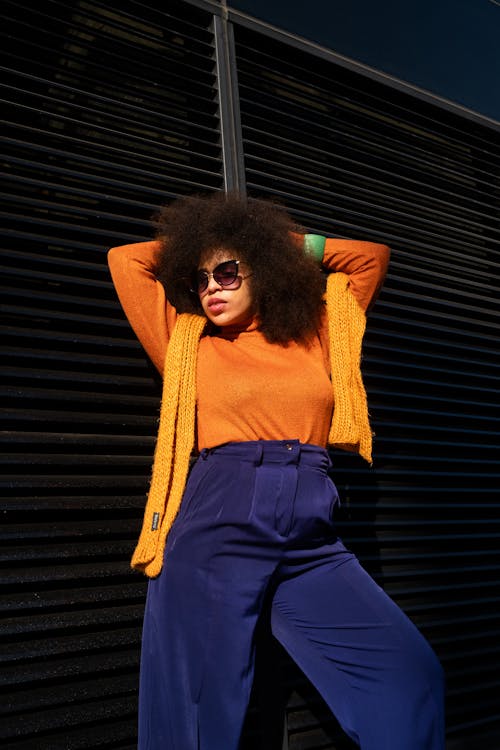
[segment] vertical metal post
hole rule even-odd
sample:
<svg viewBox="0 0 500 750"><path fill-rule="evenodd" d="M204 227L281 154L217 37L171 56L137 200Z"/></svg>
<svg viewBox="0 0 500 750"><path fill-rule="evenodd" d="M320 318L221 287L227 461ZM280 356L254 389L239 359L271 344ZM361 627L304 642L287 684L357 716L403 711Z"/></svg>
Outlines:
<svg viewBox="0 0 500 750"><path fill-rule="evenodd" d="M237 190L242 194L246 194L246 186L241 128L241 123L233 26L227 19L227 8L225 0L222 4L222 16L214 15L213 19L214 27L216 69L220 117L221 139L225 191Z"/></svg>
<svg viewBox="0 0 500 750"><path fill-rule="evenodd" d="M236 190L242 195L246 195L246 184L239 98L233 24L228 21L226 0L222 0L222 16L214 15L213 19L214 27L216 70L217 79L224 178L224 184L226 192ZM288 732L287 719L285 714L284 721L282 750L288 750Z"/></svg>

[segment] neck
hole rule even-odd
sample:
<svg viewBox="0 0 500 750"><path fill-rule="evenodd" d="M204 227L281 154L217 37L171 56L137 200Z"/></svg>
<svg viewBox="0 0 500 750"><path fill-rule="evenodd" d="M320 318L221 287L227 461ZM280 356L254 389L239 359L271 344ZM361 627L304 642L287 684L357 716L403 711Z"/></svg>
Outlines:
<svg viewBox="0 0 500 750"><path fill-rule="evenodd" d="M236 337L244 333L248 333L258 330L259 322L256 316L252 316L247 320L241 323L220 327L214 327L214 334L222 338L231 339Z"/></svg>

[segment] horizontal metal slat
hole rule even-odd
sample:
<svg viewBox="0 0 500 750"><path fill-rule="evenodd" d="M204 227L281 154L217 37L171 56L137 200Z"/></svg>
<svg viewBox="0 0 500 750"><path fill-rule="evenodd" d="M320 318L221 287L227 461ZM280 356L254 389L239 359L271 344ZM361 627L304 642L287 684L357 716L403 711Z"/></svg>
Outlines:
<svg viewBox="0 0 500 750"><path fill-rule="evenodd" d="M70 728L87 723L93 727L95 733L95 725L98 720L106 722L113 718L133 715L136 708L136 698L135 694L131 696L121 695L107 699L105 703L98 700L87 703L81 702L77 712L68 711L67 707L55 708L50 709L46 707L41 711L35 712L22 717L4 717L0 731L0 738L5 739L15 737L17 741L31 734L35 734L39 742L41 734L60 727ZM118 668L120 665L132 667L132 663L119 658L119 654L114 654ZM89 657L89 668L98 664L99 660ZM75 668L83 669L83 661L75 660ZM60 674L51 676L60 678Z"/></svg>
<svg viewBox="0 0 500 750"><path fill-rule="evenodd" d="M57 447L70 450L74 455L78 448L83 451L95 446L96 452L101 452L104 447L109 451L113 449L117 451L118 456L124 456L126 461L132 447L136 456L142 445L147 450L155 438L154 434L140 436L131 434L124 434L106 435L91 433L80 433L73 430L69 432L63 432L18 431L0 430L0 440L3 445L10 446L13 452L16 448L16 443L26 448L34 444L45 450L53 450Z"/></svg>
<svg viewBox="0 0 500 750"><path fill-rule="evenodd" d="M261 148L263 143L271 143L270 148L289 157L291 163L304 164L304 172L310 171L312 164L319 172L318 177L324 174L325 166L348 179L359 182L359 171L363 172L363 184L371 185L373 191L394 188L394 195L403 194L407 196L418 204L442 207L442 211L449 211L452 215L461 211L474 217L492 218L485 210L485 201L468 197L465 204L462 194L451 189L445 190L437 186L427 185L425 194L421 191L422 181L404 174L397 174L381 164L369 168L357 155L353 149L352 157L334 150L333 166L325 165L324 150L307 142L302 144L301 152L297 152L297 142L291 137L285 137L282 130L270 133L266 128L266 119L252 115L252 121L262 121L262 131L247 124L244 131L246 135L245 142L257 152Z"/></svg>
<svg viewBox="0 0 500 750"><path fill-rule="evenodd" d="M394 94L384 86L378 86L380 96L376 97L371 93L378 87L372 82L368 88L365 80L337 69L332 88L332 63L316 61L312 70L310 65L298 62L302 56L298 53L292 54L281 46L282 58L278 51L279 45L257 43L243 33L244 42L237 45L239 71L249 76L251 80L257 78L256 69L264 70L269 87L280 87L281 92L288 88L294 105L303 106L306 101L311 110L313 122L322 115L330 102L335 106L337 117L343 110L365 118L365 129L376 130L377 125L387 130L405 131L412 140L424 144L427 153L434 147L437 154L450 153L460 155L464 161L474 145L486 168L491 168L492 161L498 168L500 164L498 153L488 138L483 136L480 128L469 127L469 139L464 135L459 118L448 117L437 107L416 106L413 97ZM318 66L323 66L322 74L318 74ZM238 29L237 44L241 33ZM260 95L254 99L260 101ZM407 106L401 106L406 100ZM257 84L255 91L260 91ZM316 96L311 95L314 89Z"/></svg>
<svg viewBox="0 0 500 750"><path fill-rule="evenodd" d="M94 560L97 566L103 558L108 560L112 559L117 560L128 561L132 554L139 531L138 524L130 525L134 532L123 533L124 539L101 542L76 543L72 540L66 544L62 542L57 545L51 545L41 542L42 546L29 550L23 546L8 547L5 554L2 554L0 559L14 568L53 563L60 564L64 561L71 566L77 554L84 555L86 560Z"/></svg>
<svg viewBox="0 0 500 750"><path fill-rule="evenodd" d="M305 121L294 130L288 119L275 131L269 129L269 119L275 113L268 111L260 117L253 113L249 117L249 124L243 128L244 141L250 156L261 153L261 145L282 137L285 133L290 156L286 163L299 164L312 152L318 166L315 171L302 170L305 180L323 182L326 169L337 170L351 176L353 180L361 173L363 177L362 183L372 183L374 194L379 189L393 190L400 187L406 192L413 188L416 204L421 201L423 195L437 199L438 204L454 198L456 208L451 210L451 216L460 208L484 212L486 207L495 212L495 204L491 194L494 193L494 178L489 186L491 190L483 197L480 187L489 187L469 181L466 186L453 174L444 176L435 169L422 170L420 160L398 158L388 147L385 154L381 148L366 152L369 142L338 130L335 140L335 134L315 134L309 130L307 139L300 140L300 133L312 125ZM331 157L327 162L324 158L325 152ZM323 153L323 166L320 161L319 153ZM262 130L256 127L260 121ZM280 158L274 163L279 165ZM284 151L283 158L289 152ZM343 142L338 142L342 136Z"/></svg>
<svg viewBox="0 0 500 750"><path fill-rule="evenodd" d="M390 307L393 314L393 318L378 312L378 320L394 324L403 319L403 312L416 314L404 318L405 327L409 329L410 327L415 328L426 333L430 331L457 335L460 339L464 339L472 337L475 341L477 338L477 332L465 330L459 325L455 328L439 324L426 322L425 328L417 316L425 316L425 311L415 307L391 303ZM476 323L479 328L486 328L485 332L481 334L481 338L484 344L491 343L493 347L498 338L494 335L495 326L492 324L484 323L479 318L476 322L472 317L459 316L452 313L446 315L437 314L436 317L452 321L457 321L457 323L468 322ZM427 317L432 318L430 312ZM390 308L387 304L386 309Z"/></svg>
<svg viewBox="0 0 500 750"><path fill-rule="evenodd" d="M15 136L19 139L32 129L17 128L15 118L19 111L16 99L19 90L23 92L23 108L27 121L39 121L39 130L46 133L49 139L56 140L50 130L56 123L65 124L64 141L82 145L89 144L88 137L100 134L98 150L108 146L125 161L131 161L130 151L132 147L145 152L143 158L147 162L161 156L161 142L168 153L192 158L191 149L208 161L216 158L218 150L217 140L210 130L216 123L215 119L216 111L215 92L207 91L205 97L181 107L188 110L188 125L176 115L175 102L165 102L165 112L160 113L157 99L149 112L142 106L125 105L103 97L96 98L93 109L87 101L77 104L53 96L58 87L50 82L39 79L22 77L21 81L12 86L0 83L1 101L3 105L3 120L7 136ZM161 123L163 119L172 131L169 142L165 143ZM41 92L31 91L26 85L29 81L33 85L36 81L42 88ZM97 108L98 104L107 105L104 112ZM68 87L60 86L60 91L63 95ZM105 143L114 132L115 139ZM44 91L43 87L50 89L51 96ZM151 115L152 111L156 115L154 121ZM87 92L71 92L83 94ZM130 114L127 119L127 109Z"/></svg>
<svg viewBox="0 0 500 750"><path fill-rule="evenodd" d="M339 209L341 202L351 201L353 205L370 205L369 201L376 192L378 205L385 204L385 210L395 215L406 216L411 215L425 225L438 227L443 231L462 232L464 241L468 237L494 241L500 230L492 226L488 226L488 236L484 232L484 219L488 217L486 213L478 212L464 206L457 206L433 199L419 200L420 196L408 190L406 199L403 190L365 175L362 185L356 174L352 171L353 180L358 180L351 185L345 178L349 173L345 170L340 170L335 167L328 176L321 167L321 162L308 161L296 153L290 153L290 163L286 163L286 154L276 148L274 160L263 156L248 159L249 174L259 174L280 175L281 180L286 174L309 186L311 191L310 195L320 194L320 190ZM436 203L442 202L442 207L436 209ZM328 185L334 185L338 190L332 190ZM303 163L299 167L295 166L302 159ZM259 153L264 153L261 145Z"/></svg>
<svg viewBox="0 0 500 750"><path fill-rule="evenodd" d="M357 102L362 101L364 108L369 108L380 115L383 121L404 124L413 137L419 133L426 139L433 139L437 148L442 148L451 137L456 148L469 152L472 143L480 152L489 165L492 159L500 167L500 161L497 149L483 129L472 127L465 137L461 117L451 116L438 107L426 105L411 95L399 94L383 84L367 81L365 76L337 68L331 62L293 48L287 43L283 43L246 29L242 26L236 26L239 60L247 60L251 68L252 62L256 59L278 79L289 78L304 91L304 71L307 71L308 86L320 90L331 91L333 82L335 99L349 106L356 106ZM321 98L315 106L322 108ZM332 67L336 74L332 76ZM443 130L445 138L443 143Z"/></svg>
<svg viewBox="0 0 500 750"><path fill-rule="evenodd" d="M44 586L41 591L33 590L21 593L15 592L5 593L0 599L0 612L11 613L29 611L33 614L41 610L64 609L71 607L94 607L98 608L109 603L115 603L124 606L128 602L143 603L147 582L146 578L135 577L135 580L119 580L113 585L104 585L88 588L83 586L67 589L47 590ZM112 638L112 634L108 634L103 631L100 636Z"/></svg>
<svg viewBox="0 0 500 750"><path fill-rule="evenodd" d="M122 511L121 517L116 518L113 512L95 510L92 518L88 519L80 517L76 509L72 511L67 509L55 518L45 512L32 511L28 520L23 513L6 513L6 523L2 529L0 537L6 542L5 548L8 542L19 544L23 542L39 539L43 540L43 547L40 551L47 555L57 549L56 545L58 539L65 540L70 539L79 545L79 539L84 538L91 541L104 535L108 540L121 539L136 532L137 526L134 512L132 522L129 514ZM64 557L71 553L70 547L67 552L62 553ZM75 548L74 557L78 556L79 550ZM31 547L26 547L27 552L31 555ZM6 549L0 554L8 554Z"/></svg>
<svg viewBox="0 0 500 750"><path fill-rule="evenodd" d="M68 566L62 565L56 566L52 565L48 566L38 565L34 567L18 569L11 571L3 571L0 575L0 584L7 586L16 586L18 591L24 586L38 585L42 582L49 586L58 583L65 583L74 586L77 581L79 585L87 583L92 580L102 582L107 579L114 579L125 578L130 575L128 565L123 561L101 561L97 567L94 562L90 563L84 562Z"/></svg>
<svg viewBox="0 0 500 750"><path fill-rule="evenodd" d="M84 261L77 255L67 253L71 246L66 248L66 254L58 252L56 247L49 248L44 247L42 252L38 253L12 250L7 248L2 250L2 258L6 261L10 259L17 264L23 260L25 264L25 269L19 269L17 265L6 266L4 271L14 273L23 271L30 274L34 272L36 278L36 269L39 264L43 268L49 266L60 266L69 270L78 277L83 275L75 271L82 271L88 275L84 276L85 286L94 286L104 289L112 289L109 273L103 263L106 248L102 248L100 252L100 259L93 261ZM67 281L73 279L73 276L63 277Z"/></svg>
<svg viewBox="0 0 500 750"><path fill-rule="evenodd" d="M46 381L51 383L54 388L63 382L66 387L69 383L85 385L84 389L87 393L89 384L94 388L101 388L105 386L124 388L128 386L133 389L143 387L150 388L151 380L138 376L124 376L118 370L112 373L104 372L92 372L74 371L67 368L60 370L54 370L47 368L43 370L34 368L6 368L3 374L11 377L11 382L20 383L30 379L34 382ZM77 360L76 357L72 362L73 366ZM79 342L79 337L75 337L75 341ZM96 359L96 366L99 360Z"/></svg>
<svg viewBox="0 0 500 750"><path fill-rule="evenodd" d="M25 317L29 319L43 317L46 322L54 320L60 323L61 317L61 312L52 308L29 307L25 305L18 305L0 304L0 312L6 315L16 315L21 318ZM77 329L81 324L85 324L89 329L93 326L103 326L103 320L101 315L92 315L90 313L81 313L71 312L70 307L64 311L64 318L66 325L73 324ZM112 319L109 324L113 325ZM108 325L108 320L105 324Z"/></svg>
<svg viewBox="0 0 500 750"><path fill-rule="evenodd" d="M77 684L67 684L52 686L50 693L45 686L35 689L25 688L10 695L6 709L15 710L18 714L39 711L45 706L57 705L67 706L70 711L76 702L83 698L87 701L106 699L111 696L116 696L118 691L121 695L130 694L135 694L137 690L137 677L134 671L129 674L121 674L118 687L116 677L102 677L97 681L91 678L81 678ZM137 641L130 644L137 647Z"/></svg>
<svg viewBox="0 0 500 750"><path fill-rule="evenodd" d="M92 476L80 474L61 474L56 477L52 475L36 474L29 476L21 476L14 474L7 474L0 481L0 487L5 494L9 491L19 492L24 489L30 490L36 493L45 489L56 488L61 491L72 492L87 488L88 492L107 490L114 492L119 486L125 491L132 491L145 486L146 482L144 475L137 476L121 473L113 475L96 475Z"/></svg>
<svg viewBox="0 0 500 750"><path fill-rule="evenodd" d="M360 221L366 226L377 228L379 232L384 232L386 239L388 233L395 230L407 236L412 234L418 229L420 241L427 241L438 242L443 239L449 240L447 233L437 231L432 227L422 227L418 225L418 221L408 214L405 215L401 212L380 210L380 215L376 213L378 206L375 202L368 206L364 203L345 200L345 206L336 209L338 213L342 215L342 211L354 221ZM276 183L276 170L271 170L267 173L253 169L249 159L247 159L248 167L248 183L253 189L262 191L263 186L268 187L270 195L276 191L271 190L272 185ZM291 180L280 174L280 184L285 185L286 189L281 189L279 194L284 199L287 193L300 190L302 179ZM323 202L324 210L328 211L328 204L335 205L336 194L316 187L314 192L320 194ZM301 207L309 200L313 203L313 198L302 198ZM318 221L317 215L314 221Z"/></svg>
<svg viewBox="0 0 500 750"><path fill-rule="evenodd" d="M25 169L31 178L39 171L33 168L34 162L41 162L49 175L64 175L82 182L93 180L102 184L114 184L122 191L127 190L130 195L145 189L157 196L156 205L160 203L169 185L176 184L192 190L204 187L201 177L206 177L208 186L220 186L220 174L216 170L221 162L211 157L208 161L214 170L197 166L192 159L190 163L175 161L167 153L163 159L152 156L144 168L137 166L137 159L130 158L130 164L121 164L102 155L98 158L89 154L68 150L76 145L75 139L61 134L56 140L61 144L59 148L44 145L44 141L34 142L4 139L4 143L16 146L19 153L25 154L33 151L36 155L36 159L29 159L8 155L7 161ZM81 144L88 145L94 153L102 151L108 157L112 149L109 145L103 146L83 140ZM74 164L73 168L47 163L42 157L50 154L62 164ZM53 136L49 131L45 133L39 128L33 130L33 135ZM25 115L30 118L35 111L27 110ZM105 173L116 174L114 178L107 177ZM118 131L110 131L115 138Z"/></svg>
<svg viewBox="0 0 500 750"><path fill-rule="evenodd" d="M6 664L42 659L50 653L59 656L107 648L116 650L128 647L138 648L140 641L141 630L140 625L141 618L138 617L136 627L118 629L112 634L101 630L50 639L44 638L20 642L16 641L6 646L4 659ZM70 702L84 691L88 695L106 695L117 690L116 681L112 678L102 678L97 682L91 678L86 680L82 678L76 686L65 685L61 691L53 690L49 693L45 687L26 689L14 696L0 711L5 713L14 706L17 711L33 710L59 702ZM134 672L129 678L137 686L137 676Z"/></svg>
<svg viewBox="0 0 500 750"><path fill-rule="evenodd" d="M6 493L2 506L6 511L29 512L34 511L38 512L45 511L58 513L77 509L87 513L106 510L118 513L128 513L133 512L139 514L144 510L146 498L144 486L133 488L116 485L115 494L111 491L104 494L96 491L91 495L79 491L72 495L68 495L65 488L61 489L61 494L57 495L57 486L50 487L48 492L42 491L42 493L32 492L32 488L28 487L29 495L21 493L10 495Z"/></svg>
<svg viewBox="0 0 500 750"><path fill-rule="evenodd" d="M20 399L24 401L44 402L56 400L59 405L66 402L77 403L84 403L91 402L98 409L104 405L108 407L112 405L119 406L124 413L130 410L144 413L145 407L156 413L158 409L158 395L124 394L101 392L94 389L90 391L76 392L72 390L62 390L58 388L56 394L51 388L24 387L21 389L8 385L4 387L0 383L0 397L4 399L12 398L14 402Z"/></svg>
<svg viewBox="0 0 500 750"><path fill-rule="evenodd" d="M122 415L114 414L108 414L104 417L99 413L94 414L88 411L79 411L66 409L57 416L57 411L48 409L37 409L35 413L32 410L19 408L17 409L8 408L4 410L3 416L6 422L20 421L27 424L41 422L69 423L73 425L86 425L97 424L101 425L103 429L107 426L124 423ZM152 424L152 415L134 414L128 414L127 419L129 429L134 426L144 427Z"/></svg>
<svg viewBox="0 0 500 750"><path fill-rule="evenodd" d="M291 129L295 129L297 133L311 131L319 135L330 148L341 137L344 142L355 147L358 155L374 156L376 160L381 159L394 166L399 164L407 171L422 175L436 175L442 185L449 181L451 189L461 184L469 188L474 196L477 192L477 186L488 186L495 180L494 173L485 170L475 169L472 177L469 170L464 169L469 159L464 159L462 154L458 154L456 159L443 160L438 151L434 154L411 143L411 149L401 137L392 137L388 134L380 136L372 131L373 122L367 123L365 128L359 126L350 118L349 124L340 122L335 118L324 118L324 125L322 121L322 114L317 114L311 123L310 110L294 101L287 101L282 88L279 97L270 94L268 104L265 97L260 90L257 99L251 98L257 94L257 90L248 89L243 78L241 102L242 109L251 108L258 113L262 120L272 121L281 116L286 105L288 109L286 116L286 126ZM263 133L269 132L270 128L263 127ZM298 147L304 142L297 137ZM244 137L244 146L248 144Z"/></svg>
<svg viewBox="0 0 500 750"><path fill-rule="evenodd" d="M476 344L473 349L469 346L462 345L460 341L450 341L446 338L432 338L426 335L425 329L415 330L410 340L415 343L412 349L402 348L409 340L408 336L403 335L401 321L396 317L383 314L385 305L381 304L378 312L370 316L365 341L365 347L369 349L377 347L377 350L386 351L394 351L396 361L402 361L404 366L405 357L397 357L399 351L404 355L415 353L420 356L437 357L439 362L439 348L446 353L447 349L451 353L443 355L443 358L472 365L479 364L485 369L490 365L490 357L495 354L494 346L487 347ZM462 348L468 352L468 357L462 357ZM377 338L377 344L372 344L372 336ZM467 383L461 382L461 387L467 388ZM404 326L412 323L412 321L404 321ZM493 362L493 368L497 364Z"/></svg>
<svg viewBox="0 0 500 750"><path fill-rule="evenodd" d="M5 636L18 635L22 633L37 633L62 631L63 634L58 644L57 651L65 655L74 651L84 651L85 645L89 646L89 627L91 627L93 636L92 651L110 644L110 633L102 633L101 626L111 623L121 624L135 622L136 626L134 630L135 634L142 621L144 607L142 602L135 606L114 607L110 608L74 609L69 612L40 613L34 622L31 616L9 618L5 620ZM43 642L39 642L34 651L43 655ZM117 640L115 647L124 646L118 640L122 629L117 627ZM130 642L130 630L126 630L125 644ZM27 658L27 654L23 653L22 659ZM81 634L78 638L74 632ZM133 642L138 642L136 637Z"/></svg>

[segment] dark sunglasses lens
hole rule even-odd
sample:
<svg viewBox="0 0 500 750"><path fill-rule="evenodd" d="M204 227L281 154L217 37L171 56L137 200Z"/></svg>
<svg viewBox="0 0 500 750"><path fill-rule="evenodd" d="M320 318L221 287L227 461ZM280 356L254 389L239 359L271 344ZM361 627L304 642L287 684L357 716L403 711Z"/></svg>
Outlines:
<svg viewBox="0 0 500 750"><path fill-rule="evenodd" d="M219 285L226 286L231 285L236 279L238 275L238 264L234 261L228 261L221 264L214 269L213 276L215 280Z"/></svg>
<svg viewBox="0 0 500 750"><path fill-rule="evenodd" d="M238 277L238 262L231 260L220 264L213 270L213 277L217 284L224 286L229 286L235 282ZM193 290L196 289L200 293L204 292L208 286L210 275L212 275L203 270L195 272L193 279Z"/></svg>
<svg viewBox="0 0 500 750"><path fill-rule="evenodd" d="M194 288L198 290L198 292L203 292L208 287L208 283L209 277L207 273L203 271L198 271L194 276L194 285L193 283Z"/></svg>

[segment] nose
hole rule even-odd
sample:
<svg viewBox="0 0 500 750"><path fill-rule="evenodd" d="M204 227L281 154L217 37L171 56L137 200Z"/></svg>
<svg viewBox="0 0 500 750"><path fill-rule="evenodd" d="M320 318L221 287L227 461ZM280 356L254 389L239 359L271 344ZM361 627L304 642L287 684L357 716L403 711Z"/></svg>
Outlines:
<svg viewBox="0 0 500 750"><path fill-rule="evenodd" d="M212 293L216 291L219 291L222 287L215 279L212 273L208 274L208 285L206 291L205 289L205 293Z"/></svg>

